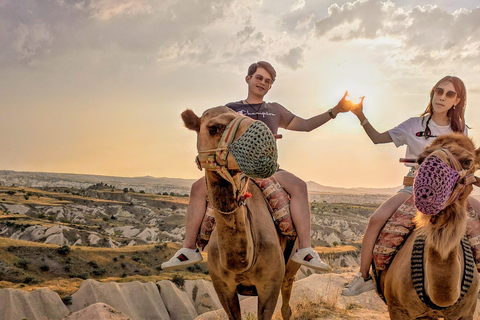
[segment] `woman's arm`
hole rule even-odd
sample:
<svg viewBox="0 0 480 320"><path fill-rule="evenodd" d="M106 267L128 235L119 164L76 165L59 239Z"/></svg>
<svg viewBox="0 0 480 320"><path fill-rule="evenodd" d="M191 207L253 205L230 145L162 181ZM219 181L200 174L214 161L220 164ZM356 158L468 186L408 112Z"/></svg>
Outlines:
<svg viewBox="0 0 480 320"><path fill-rule="evenodd" d="M376 130L371 124L366 117L363 112L363 101L364 97L363 96L359 104L352 105L351 111L356 115L364 129L367 134L374 144L380 144L393 142L393 141L388 131L381 133Z"/></svg>

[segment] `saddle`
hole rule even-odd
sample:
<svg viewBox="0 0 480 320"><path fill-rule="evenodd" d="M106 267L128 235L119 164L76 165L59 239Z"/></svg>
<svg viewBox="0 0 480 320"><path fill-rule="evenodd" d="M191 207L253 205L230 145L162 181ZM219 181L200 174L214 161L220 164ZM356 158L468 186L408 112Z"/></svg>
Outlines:
<svg viewBox="0 0 480 320"><path fill-rule="evenodd" d="M262 191L268 208L278 232L283 235L287 236L293 241L297 236L297 234L291 217L290 208L290 197L289 195L273 176L266 179L251 179ZM208 243L215 226L215 221L213 207L207 197L206 212L201 225L197 239L197 246L203 250Z"/></svg>
<svg viewBox="0 0 480 320"><path fill-rule="evenodd" d="M405 201L387 221L380 233L373 250L373 261L375 270L384 270L388 268L394 257L405 241L415 226L413 220L417 212L417 210L414 204L414 200L413 195ZM472 250L477 269L480 273L480 219L467 200L467 220L466 237Z"/></svg>

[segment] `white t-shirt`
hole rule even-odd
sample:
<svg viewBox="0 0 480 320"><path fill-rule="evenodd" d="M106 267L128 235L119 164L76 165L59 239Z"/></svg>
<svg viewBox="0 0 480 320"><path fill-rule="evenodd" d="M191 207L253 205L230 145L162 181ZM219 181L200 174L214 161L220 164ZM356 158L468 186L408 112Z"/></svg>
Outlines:
<svg viewBox="0 0 480 320"><path fill-rule="evenodd" d="M431 144L435 138L441 135L452 133L453 131L449 125L445 126L439 126L430 119L429 126L432 135L429 138L425 139L424 131L428 116L424 117L412 117L389 131L388 132L397 148L405 144L407 147L405 157L411 159L417 159L423 151L425 147ZM407 163L404 165L411 167L416 165L413 163ZM467 134L467 128L465 128L465 134Z"/></svg>

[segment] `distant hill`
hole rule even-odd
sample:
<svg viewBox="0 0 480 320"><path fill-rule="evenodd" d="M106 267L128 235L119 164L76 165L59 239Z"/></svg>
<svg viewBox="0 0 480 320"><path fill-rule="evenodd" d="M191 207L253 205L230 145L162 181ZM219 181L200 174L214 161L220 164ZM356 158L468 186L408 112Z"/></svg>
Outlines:
<svg viewBox="0 0 480 320"><path fill-rule="evenodd" d="M169 192L174 192L178 194L189 194L190 188L193 183L197 179L185 179L161 177L157 178L149 176L139 177L126 177L63 173L33 172L25 172L9 170L0 170L0 185L12 186L10 185L30 187L62 187L87 188L93 184L102 183L108 185L112 185L119 189L128 188L132 188L136 190L143 190L149 193Z"/></svg>
<svg viewBox="0 0 480 320"><path fill-rule="evenodd" d="M187 179L160 177L145 176L141 177L124 177L82 174L60 173L36 172L25 172L9 170L0 170L0 185L10 186L13 184L17 186L42 187L68 187L85 188L93 184L102 183L115 186L117 188L132 188L138 190L140 189L150 193L166 192L189 193L190 187L197 179ZM387 188L366 188L362 187L348 188L332 187L322 185L313 181L307 181L308 191L327 193L352 194L391 194L396 192L401 187Z"/></svg>
<svg viewBox="0 0 480 320"><path fill-rule="evenodd" d="M322 185L317 183L313 181L307 181L307 185L309 192L333 193L338 194L393 194L397 192L401 187L401 186L390 188L371 188L359 187L351 188L331 187Z"/></svg>
<svg viewBox="0 0 480 320"><path fill-rule="evenodd" d="M145 176L141 177L124 177L82 174L60 173L34 172L25 172L9 170L0 170L0 185L12 186L12 184L16 186L41 187L63 187L86 188L93 184L102 183L114 186L119 189L128 188L132 188L138 191L143 190L148 193L154 193L173 192L177 194L189 194L191 186L197 179L187 179ZM320 193L345 194L357 195L364 194L395 194L401 187L400 185L396 187L386 188L374 188L358 187L348 188L325 186L313 181L308 181L307 185L309 192ZM474 188L472 195L476 196L480 194L480 188Z"/></svg>

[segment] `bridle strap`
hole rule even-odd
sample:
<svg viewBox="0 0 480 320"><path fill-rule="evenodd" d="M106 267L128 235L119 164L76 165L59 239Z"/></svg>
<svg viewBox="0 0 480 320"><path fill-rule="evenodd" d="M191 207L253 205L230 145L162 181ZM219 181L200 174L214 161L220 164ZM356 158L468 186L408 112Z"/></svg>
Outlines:
<svg viewBox="0 0 480 320"><path fill-rule="evenodd" d="M198 152L196 159L197 166L201 170L203 168L217 172L221 177L231 183L233 187L233 195L234 199L240 202L244 202L244 195L248 186L249 177L243 187L241 187L241 180L238 186L227 168L228 164L227 160L229 152L228 147L233 141L240 124L246 117L235 117L227 126L219 142L217 149L203 150ZM212 156L204 153L210 153L215 152ZM218 161L220 161L226 164L219 164Z"/></svg>
<svg viewBox="0 0 480 320"><path fill-rule="evenodd" d="M459 176L454 189L445 207L450 205L455 202L463 191L466 186L472 184L480 187L480 178L476 177L473 173L468 174L467 170L463 169L458 159L447 149L441 148L443 149L439 149L444 152L448 157L451 167L455 169L458 172ZM404 185L412 186L414 181L414 177L406 176L404 178Z"/></svg>
<svg viewBox="0 0 480 320"><path fill-rule="evenodd" d="M463 191L466 186L477 182L477 180L473 173L468 174L467 170L463 169L458 159L447 149L439 149L442 151L448 156L451 166L458 172L459 176L454 189L445 207L446 207L457 201L460 195Z"/></svg>

